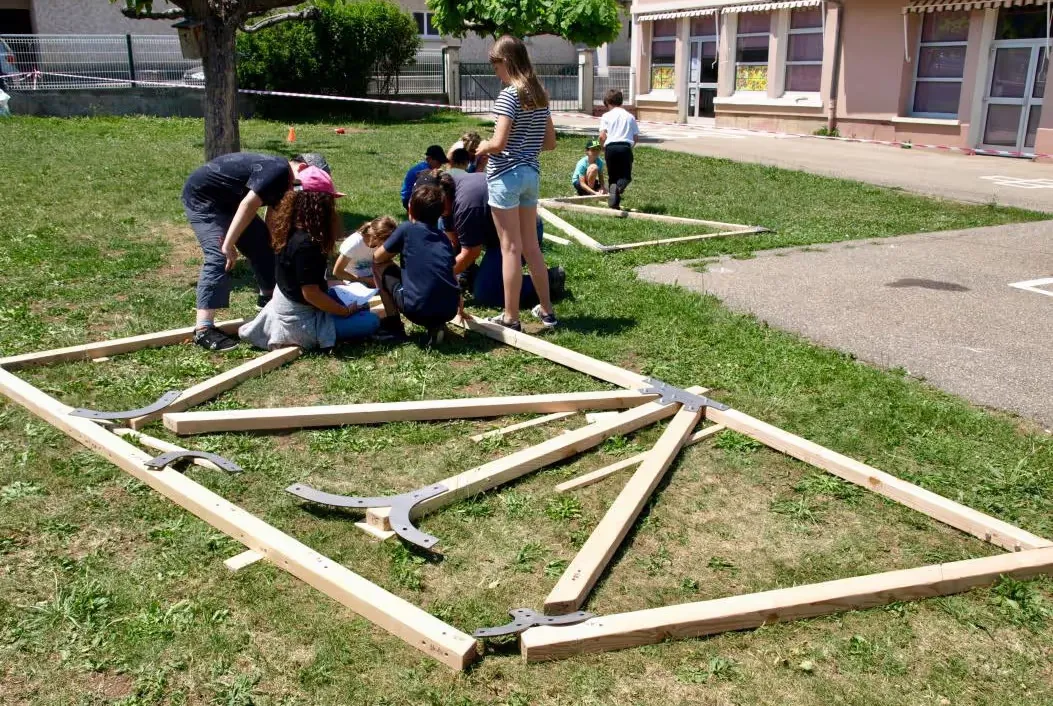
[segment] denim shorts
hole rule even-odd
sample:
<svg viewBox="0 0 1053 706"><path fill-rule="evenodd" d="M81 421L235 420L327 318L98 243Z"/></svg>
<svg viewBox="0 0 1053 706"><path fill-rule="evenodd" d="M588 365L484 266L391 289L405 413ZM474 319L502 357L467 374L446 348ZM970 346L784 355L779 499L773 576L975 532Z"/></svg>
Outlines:
<svg viewBox="0 0 1053 706"><path fill-rule="evenodd" d="M520 165L498 176L488 180L489 205L493 208L504 210L537 205L539 197L540 176L537 170L528 166Z"/></svg>

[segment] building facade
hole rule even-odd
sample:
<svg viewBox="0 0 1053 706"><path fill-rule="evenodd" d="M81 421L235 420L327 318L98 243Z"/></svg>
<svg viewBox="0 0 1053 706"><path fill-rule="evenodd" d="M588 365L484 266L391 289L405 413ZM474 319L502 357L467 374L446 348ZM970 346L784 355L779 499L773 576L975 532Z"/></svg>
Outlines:
<svg viewBox="0 0 1053 706"><path fill-rule="evenodd" d="M124 17L121 12L124 1L114 3L107 0L0 0L0 34L174 34L173 21L137 20ZM174 7L163 1L154 3L154 9L160 11Z"/></svg>
<svg viewBox="0 0 1053 706"><path fill-rule="evenodd" d="M805 134L834 129L844 136L1053 154L1053 111L1042 111L1048 63L1049 9L1045 0L793 0L778 2L743 2L739 0L634 0L631 56L636 78L637 111L641 118L669 122L715 119L716 125Z"/></svg>

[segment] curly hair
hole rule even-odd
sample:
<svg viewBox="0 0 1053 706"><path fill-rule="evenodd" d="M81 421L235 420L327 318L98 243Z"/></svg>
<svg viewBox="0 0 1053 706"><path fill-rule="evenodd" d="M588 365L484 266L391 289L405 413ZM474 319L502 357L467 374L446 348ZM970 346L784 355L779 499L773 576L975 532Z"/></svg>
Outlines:
<svg viewBox="0 0 1053 706"><path fill-rule="evenodd" d="M478 132L467 132L462 135L461 140L464 149L468 152L470 156L473 156L481 143L482 139Z"/></svg>
<svg viewBox="0 0 1053 706"><path fill-rule="evenodd" d="M399 225L392 217L386 216L381 216L361 225L357 231L362 236L364 244L369 248L374 249L381 245Z"/></svg>
<svg viewBox="0 0 1053 706"><path fill-rule="evenodd" d="M278 252L284 248L293 230L302 230L308 233L311 240L319 245L323 253L327 256L331 254L335 241L334 231L332 225L335 215L334 198L331 194L307 191L288 191L277 206L273 229L271 233L271 243L273 251Z"/></svg>

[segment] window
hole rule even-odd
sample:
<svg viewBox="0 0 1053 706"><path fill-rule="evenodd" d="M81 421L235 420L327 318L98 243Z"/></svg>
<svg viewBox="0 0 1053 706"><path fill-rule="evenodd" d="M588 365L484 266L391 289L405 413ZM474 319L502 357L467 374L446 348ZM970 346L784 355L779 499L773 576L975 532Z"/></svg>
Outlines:
<svg viewBox="0 0 1053 706"><path fill-rule="evenodd" d="M823 25L822 10L818 8L811 9L795 9L791 11L786 64L785 90L793 92L819 92L821 83L823 52Z"/></svg>
<svg viewBox="0 0 1053 706"><path fill-rule="evenodd" d="M651 53L650 86L651 90L674 89L674 73L677 22L671 19L653 22L652 32Z"/></svg>
<svg viewBox="0 0 1053 706"><path fill-rule="evenodd" d="M958 114L968 41L969 12L937 12L924 15L916 62L914 90L911 111L913 115L956 118Z"/></svg>
<svg viewBox="0 0 1053 706"><path fill-rule="evenodd" d="M440 36L432 25L432 13L428 12L414 12L413 16L418 28L418 35L426 37L436 37Z"/></svg>
<svg viewBox="0 0 1053 706"><path fill-rule="evenodd" d="M765 92L767 88L771 13L739 13L736 43L735 91Z"/></svg>

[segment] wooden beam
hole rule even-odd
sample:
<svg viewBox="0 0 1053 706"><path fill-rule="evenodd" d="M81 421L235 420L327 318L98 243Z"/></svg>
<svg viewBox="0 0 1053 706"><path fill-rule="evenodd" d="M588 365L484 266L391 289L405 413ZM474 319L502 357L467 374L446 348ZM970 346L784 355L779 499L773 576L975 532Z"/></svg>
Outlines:
<svg viewBox="0 0 1053 706"><path fill-rule="evenodd" d="M662 642L671 639L685 639L729 631L750 629L770 624L886 605L895 602L950 595L993 583L1002 575L1022 579L1053 572L1053 548L1040 549L857 577L763 592L599 617L571 626L531 628L521 636L521 653L528 662L565 658L577 654L603 652Z"/></svg>
<svg viewBox="0 0 1053 706"><path fill-rule="evenodd" d="M426 500L415 506L412 516L417 517L462 499L501 485L529 473L597 446L610 437L631 432L673 415L678 405L663 405L657 402L652 402L620 414L617 418L578 428L538 444L440 481L449 490ZM384 531L390 531L390 508L372 508L367 511L366 520L375 527ZM692 388L691 391L701 394L702 388Z"/></svg>
<svg viewBox="0 0 1053 706"><path fill-rule="evenodd" d="M571 244L571 241L561 237L553 235L549 233L543 233L543 239L557 244L566 246Z"/></svg>
<svg viewBox="0 0 1053 706"><path fill-rule="evenodd" d="M544 208L538 207L538 214L543 220L554 226L584 246L595 251L602 252L606 249L604 245L595 240L585 233L566 221Z"/></svg>
<svg viewBox="0 0 1053 706"><path fill-rule="evenodd" d="M656 395L645 395L630 390L548 394L438 400L423 400L399 402L198 412L163 413L165 427L180 435L233 431L252 431L385 423L395 421L416 421L492 417L525 413L575 412L585 409L627 409L655 399Z"/></svg>
<svg viewBox="0 0 1053 706"><path fill-rule="evenodd" d="M463 319L458 317L451 322L469 330L482 334L506 344L534 354L596 378L627 389L639 389L646 386L645 376L624 369L530 335L477 319Z"/></svg>
<svg viewBox="0 0 1053 706"><path fill-rule="evenodd" d="M1008 550L1013 551L1053 546L1053 542L975 510L759 420L733 409L723 411L707 407L706 417L711 420L755 439L774 449L831 473L845 480L896 501L953 527Z"/></svg>
<svg viewBox="0 0 1053 706"><path fill-rule="evenodd" d="M191 387L186 390L170 405L161 411L131 419L128 423L133 430L139 430L168 412L176 412L187 409L212 399L233 388L249 378L260 376L297 358L303 353L299 347L292 346L272 351Z"/></svg>
<svg viewBox="0 0 1053 706"><path fill-rule="evenodd" d="M143 465L151 456L87 419L69 416L69 408L5 370L0 370L0 392L198 517L263 556L274 565L289 572L370 621L432 657L455 669L463 669L477 657L476 643L473 638L322 555L178 472L170 469L152 470Z"/></svg>
<svg viewBox="0 0 1053 706"><path fill-rule="evenodd" d="M678 454L691 432L703 418L704 409L693 411L681 407L658 441L614 501L581 549L565 570L545 601L544 609L547 614L560 615L579 610Z"/></svg>
<svg viewBox="0 0 1053 706"><path fill-rule="evenodd" d="M480 442L488 438L503 436L524 429L545 424L575 415L577 411L567 411L565 412L558 412L539 417L505 427L496 429L472 436L471 441Z"/></svg>
<svg viewBox="0 0 1053 706"><path fill-rule="evenodd" d="M566 210L594 215L639 220L646 220L665 223L696 225L703 225L715 228L733 230L748 227L744 224L738 224L665 215L613 209L545 199L539 202L539 208Z"/></svg>
<svg viewBox="0 0 1053 706"><path fill-rule="evenodd" d="M163 453L187 451L182 447L141 433L127 428L114 428L112 431L120 436L132 438L142 445ZM191 458L190 462L201 467L219 471L223 470L207 459L197 458Z"/></svg>
<svg viewBox="0 0 1053 706"><path fill-rule="evenodd" d="M147 348L160 347L185 342L192 339L194 332L194 326L177 329L57 349L0 358L0 367L10 370L14 370L25 367L61 362L95 359L131 352ZM227 333L233 333L245 323L242 318L229 321L221 322L216 327Z"/></svg>
<svg viewBox="0 0 1053 706"><path fill-rule="evenodd" d="M608 466L578 476L555 486L555 490L561 493L594 484L624 469L638 465L646 459L649 452L644 452L622 460ZM684 448L690 446L714 435L725 429L724 425L712 425L694 433L684 442Z"/></svg>
<svg viewBox="0 0 1053 706"><path fill-rule="evenodd" d="M714 233L680 237L643 241L606 246L606 251L620 251L655 245L673 244L717 238L760 233L767 230L759 227L739 230L725 231Z"/></svg>
<svg viewBox="0 0 1053 706"><path fill-rule="evenodd" d="M586 422L590 424L601 420L610 418L618 412L589 412L585 414Z"/></svg>
<svg viewBox="0 0 1053 706"><path fill-rule="evenodd" d="M236 572L246 567L263 559L263 555L253 550L247 550L239 554L229 558L223 562L226 568L232 572Z"/></svg>

